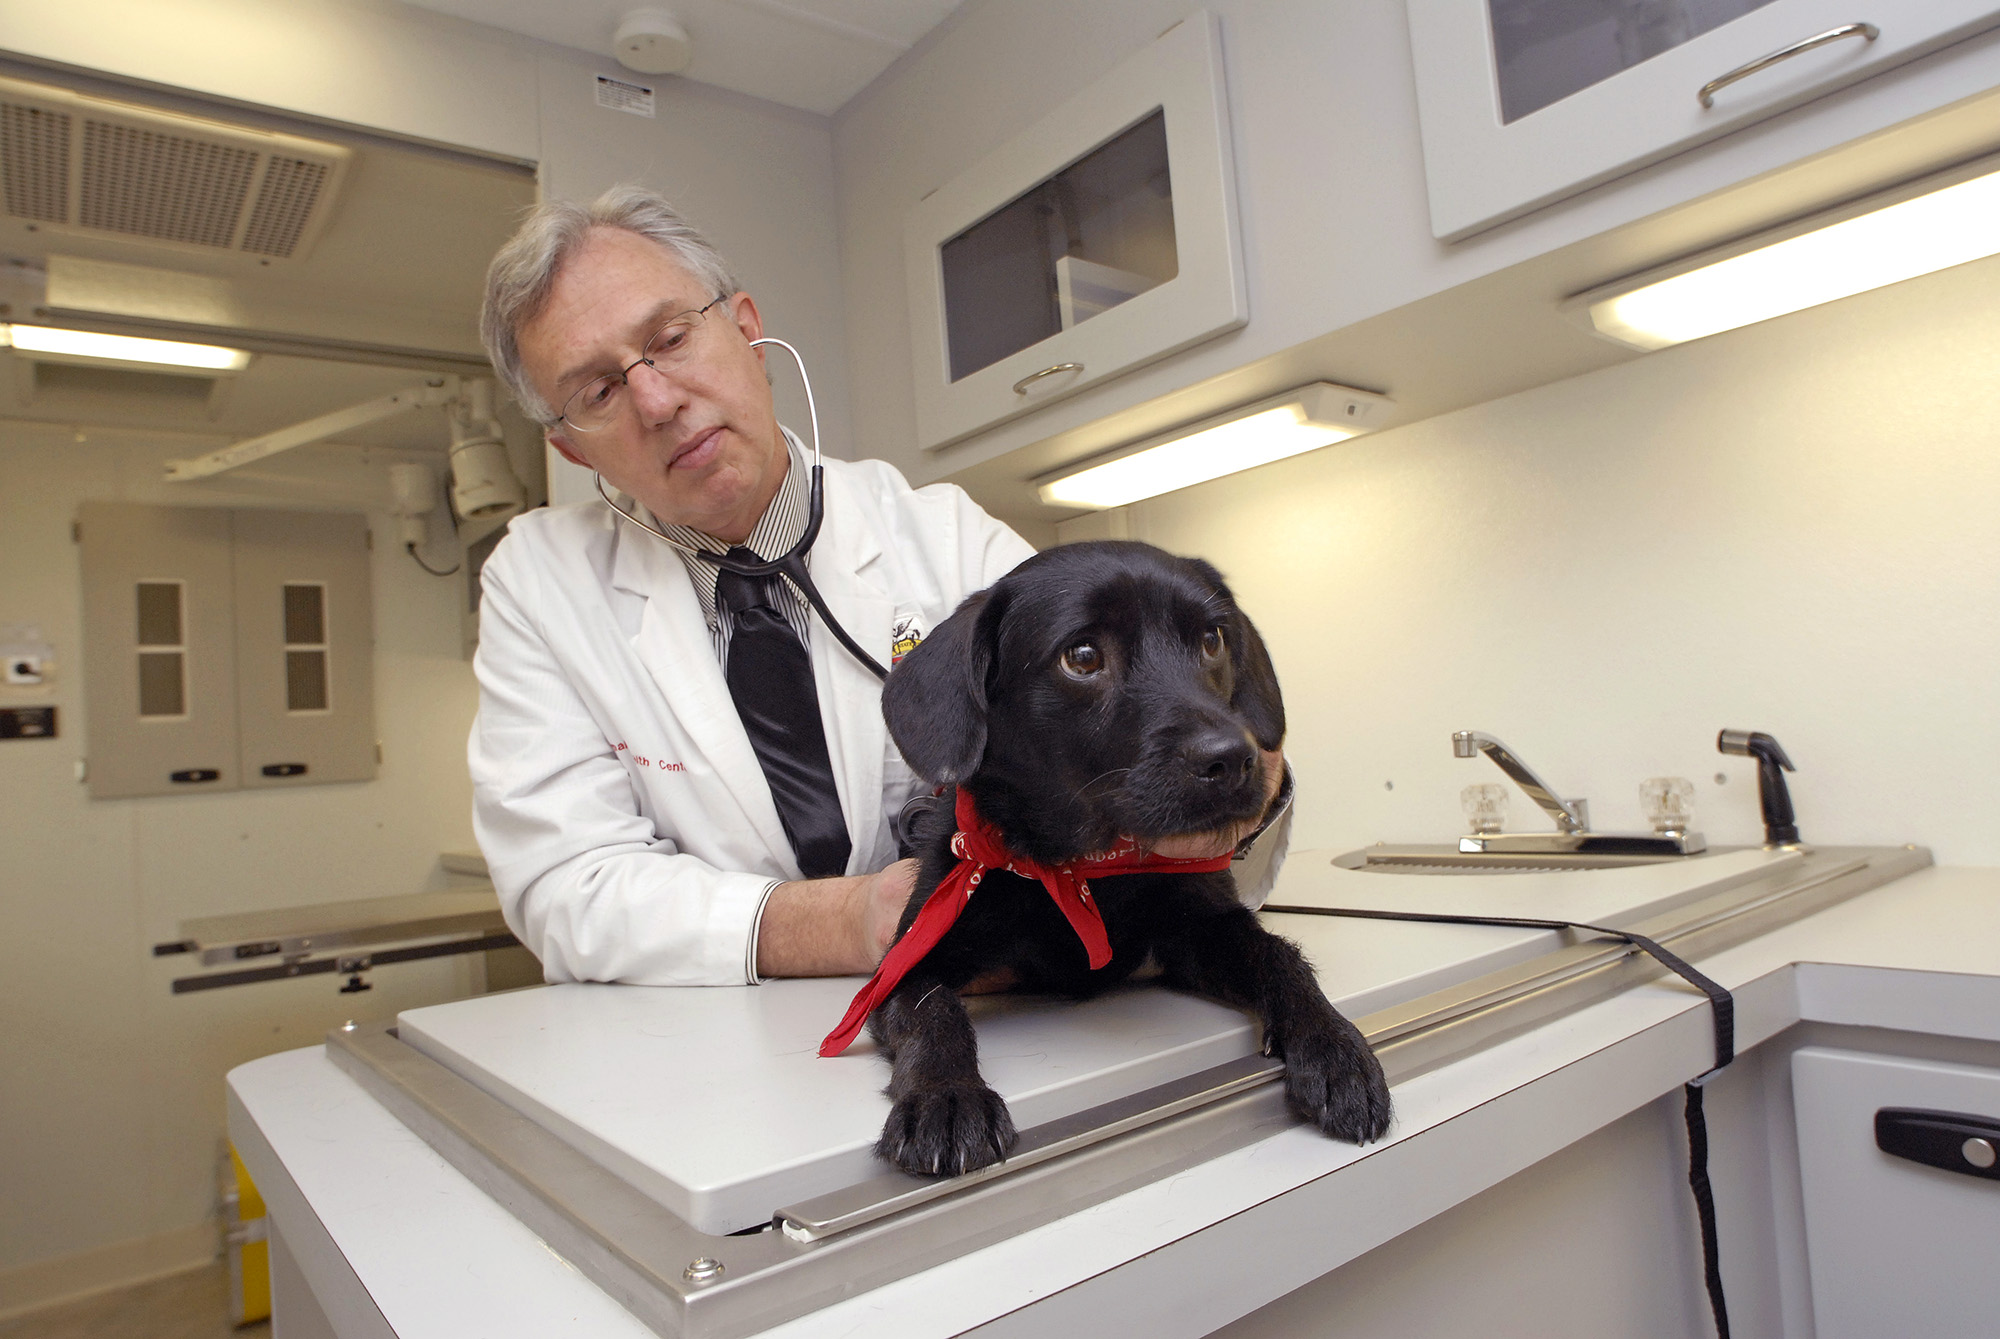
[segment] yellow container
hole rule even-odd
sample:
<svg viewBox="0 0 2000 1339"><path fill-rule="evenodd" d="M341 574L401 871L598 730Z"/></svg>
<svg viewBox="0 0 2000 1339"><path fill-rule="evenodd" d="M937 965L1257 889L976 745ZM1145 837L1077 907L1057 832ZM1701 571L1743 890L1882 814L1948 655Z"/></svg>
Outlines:
<svg viewBox="0 0 2000 1339"><path fill-rule="evenodd" d="M268 1231L265 1204L236 1151L231 1145L223 1178L224 1221L230 1279L230 1311L232 1323L239 1326L271 1317L271 1306Z"/></svg>

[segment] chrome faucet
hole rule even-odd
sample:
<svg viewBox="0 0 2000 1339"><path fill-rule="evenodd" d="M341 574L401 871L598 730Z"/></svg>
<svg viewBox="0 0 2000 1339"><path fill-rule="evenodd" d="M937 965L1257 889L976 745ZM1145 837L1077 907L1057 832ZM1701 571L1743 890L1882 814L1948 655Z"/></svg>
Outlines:
<svg viewBox="0 0 2000 1339"><path fill-rule="evenodd" d="M1540 807L1550 815L1560 832L1568 834L1584 834L1590 831L1587 800L1579 798L1566 800L1562 798L1497 738L1477 731L1459 731L1452 734L1454 755L1460 758L1472 758L1483 752Z"/></svg>
<svg viewBox="0 0 2000 1339"><path fill-rule="evenodd" d="M1474 730L1453 733L1453 752L1459 758L1471 758L1483 752L1555 822L1557 832L1524 833L1475 832L1458 840L1460 854L1538 858L1590 856L1626 860L1640 860L1697 854L1707 848L1699 832L1663 829L1650 833L1622 832L1598 833L1591 830L1587 800L1561 797L1497 738Z"/></svg>

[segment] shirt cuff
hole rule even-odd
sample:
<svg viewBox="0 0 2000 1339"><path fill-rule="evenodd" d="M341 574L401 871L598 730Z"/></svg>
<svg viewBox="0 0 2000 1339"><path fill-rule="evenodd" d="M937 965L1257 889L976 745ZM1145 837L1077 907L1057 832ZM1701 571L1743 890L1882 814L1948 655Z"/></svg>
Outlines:
<svg viewBox="0 0 2000 1339"><path fill-rule="evenodd" d="M751 921L747 945L747 955L745 965L745 979L747 983L761 985L766 980L757 973L758 949L762 915L770 897L782 881L772 878L760 894Z"/></svg>

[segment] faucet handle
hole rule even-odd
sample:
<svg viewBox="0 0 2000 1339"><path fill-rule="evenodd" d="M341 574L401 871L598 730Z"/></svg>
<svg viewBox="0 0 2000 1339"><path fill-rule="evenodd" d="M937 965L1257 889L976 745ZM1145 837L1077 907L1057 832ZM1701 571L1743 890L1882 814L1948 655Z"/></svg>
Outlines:
<svg viewBox="0 0 2000 1339"><path fill-rule="evenodd" d="M1465 786L1460 793L1462 809L1475 835L1497 834L1504 830L1504 821L1509 795L1507 787L1496 783L1482 783Z"/></svg>
<svg viewBox="0 0 2000 1339"><path fill-rule="evenodd" d="M1642 808L1655 831L1661 835L1676 836L1686 834L1692 828L1694 791L1693 782L1681 777L1654 777L1642 783L1640 789Z"/></svg>

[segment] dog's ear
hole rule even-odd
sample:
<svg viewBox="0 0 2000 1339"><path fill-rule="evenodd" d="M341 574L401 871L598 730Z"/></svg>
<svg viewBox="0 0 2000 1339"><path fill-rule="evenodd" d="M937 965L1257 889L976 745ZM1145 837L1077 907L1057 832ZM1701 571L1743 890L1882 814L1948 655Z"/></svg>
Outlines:
<svg viewBox="0 0 2000 1339"><path fill-rule="evenodd" d="M987 738L988 676L993 659L994 631L1002 604L989 589L966 597L957 610L896 665L883 686L883 711L891 736L911 768L924 780L937 784L959 782L976 771L984 755Z"/></svg>
<svg viewBox="0 0 2000 1339"><path fill-rule="evenodd" d="M1249 727L1260 748L1270 750L1280 746L1286 727L1284 707L1276 673L1263 640L1247 616L1236 608L1230 643L1234 684L1230 704Z"/></svg>

